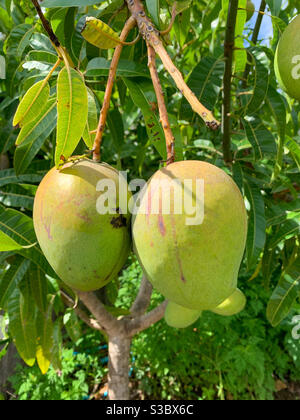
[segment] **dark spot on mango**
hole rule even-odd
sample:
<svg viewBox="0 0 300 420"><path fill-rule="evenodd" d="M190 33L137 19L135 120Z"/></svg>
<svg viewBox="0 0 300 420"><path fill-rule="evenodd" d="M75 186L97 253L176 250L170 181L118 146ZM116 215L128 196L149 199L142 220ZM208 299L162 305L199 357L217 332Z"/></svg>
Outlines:
<svg viewBox="0 0 300 420"><path fill-rule="evenodd" d="M127 225L127 219L122 215L120 215L116 217L113 217L110 223L115 228L119 228L126 227Z"/></svg>

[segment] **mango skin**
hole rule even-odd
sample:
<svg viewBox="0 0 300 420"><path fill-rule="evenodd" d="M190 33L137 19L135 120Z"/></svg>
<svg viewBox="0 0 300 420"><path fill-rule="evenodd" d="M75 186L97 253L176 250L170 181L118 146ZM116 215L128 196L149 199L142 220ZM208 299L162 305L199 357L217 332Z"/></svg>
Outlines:
<svg viewBox="0 0 300 420"><path fill-rule="evenodd" d="M281 86L287 93L291 97L300 101L300 15L298 15L288 26L284 32L278 44L276 52L274 65L276 77Z"/></svg>
<svg viewBox="0 0 300 420"><path fill-rule="evenodd" d="M177 328L186 328L192 325L198 320L202 313L202 311L188 309L176 304L177 303L169 302L166 309L165 313L164 318L166 322L170 327Z"/></svg>
<svg viewBox="0 0 300 420"><path fill-rule="evenodd" d="M113 180L118 191L119 180L118 171L106 164L99 164L86 159L77 163L65 165L61 171L54 168L44 177L36 193L33 216L35 232L44 255L61 280L73 289L81 291L92 291L103 287L118 274L125 262L131 249L130 222L130 214L119 215L116 211L115 215L109 214L102 215L97 212L96 207L97 200L101 194L96 188L97 183L102 179L109 179Z"/></svg>
<svg viewBox="0 0 300 420"><path fill-rule="evenodd" d="M247 22L253 17L255 10L255 6L253 2L249 0L247 0L246 11L247 11L247 15L246 22Z"/></svg>
<svg viewBox="0 0 300 420"><path fill-rule="evenodd" d="M244 310L244 309L246 305L246 298L244 294L238 289L236 289L236 291L220 305L211 312L213 312L219 315L226 316L232 316L237 314Z"/></svg>
<svg viewBox="0 0 300 420"><path fill-rule="evenodd" d="M175 163L156 172L148 183L147 191L141 196L141 207L146 206L146 214L140 211L132 219L132 228L135 253L149 280L156 289L170 301L186 308L200 310L210 310L215 308L236 291L238 274L245 248L247 233L247 215L243 198L236 184L224 171L208 163L199 161L185 161ZM186 226L186 214L174 214L174 196L171 195L171 214L152 214L150 203L156 200L162 200L162 196L166 194L164 188L151 191L151 184L158 179L168 183L175 179L183 180L188 179L193 179L193 195L196 193L196 178L204 180L204 219L202 225ZM182 191L182 187L180 183L176 187Z"/></svg>

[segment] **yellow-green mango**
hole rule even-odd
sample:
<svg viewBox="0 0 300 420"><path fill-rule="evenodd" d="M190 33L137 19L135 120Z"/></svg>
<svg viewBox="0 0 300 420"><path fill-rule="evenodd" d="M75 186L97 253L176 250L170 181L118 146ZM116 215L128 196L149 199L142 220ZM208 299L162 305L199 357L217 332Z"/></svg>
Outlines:
<svg viewBox="0 0 300 420"><path fill-rule="evenodd" d="M189 309L176 304L172 302L168 302L164 317L165 320L168 325L174 328L186 328L193 324L198 320L202 313L202 311Z"/></svg>
<svg viewBox="0 0 300 420"><path fill-rule="evenodd" d="M281 37L277 47L274 64L276 77L282 88L287 92L289 96L300 101L300 15L298 15L288 26Z"/></svg>
<svg viewBox="0 0 300 420"><path fill-rule="evenodd" d="M228 298L221 304L213 310L211 311L213 312L220 315L225 316L231 316L235 315L239 313L245 308L246 304L246 298L244 294L238 289L236 289L236 291Z"/></svg>
<svg viewBox="0 0 300 420"><path fill-rule="evenodd" d="M142 193L139 201L140 206L133 218L132 228L135 252L149 280L157 290L163 294L168 300L186 308L198 310L210 310L216 308L236 290L238 274L245 247L247 232L247 215L243 198L239 189L230 176L218 167L202 161L182 161L170 165L156 172ZM204 218L201 224L201 217L196 217L197 223L191 219L197 214L190 210L188 215L179 211L178 205L179 201L184 201L184 197L198 208L204 210ZM163 207L168 200L169 185L173 185L173 191L170 195L170 212L166 215L168 209ZM185 194L183 187L184 179L186 183ZM156 188L159 181L162 184L160 188ZM189 206L183 206L186 211ZM201 195L201 184L203 191Z"/></svg>
<svg viewBox="0 0 300 420"><path fill-rule="evenodd" d="M84 291L91 291L96 290L104 286L117 275L127 259L131 247L130 224L130 217L126 209L118 210L119 172L109 165L96 163L90 160L82 160L76 163L67 164L60 170L53 168L43 179L38 189L35 197L33 218L35 230L40 246L48 261L62 281L75 290ZM112 210L113 214L100 214L97 208L97 202L103 192L97 190L98 181L111 181L116 190L116 204Z"/></svg>

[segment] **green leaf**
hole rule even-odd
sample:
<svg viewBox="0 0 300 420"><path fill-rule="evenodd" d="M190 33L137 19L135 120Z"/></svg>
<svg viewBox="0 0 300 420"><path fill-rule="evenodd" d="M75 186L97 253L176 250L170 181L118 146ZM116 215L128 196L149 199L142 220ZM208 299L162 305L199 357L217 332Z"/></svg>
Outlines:
<svg viewBox="0 0 300 420"><path fill-rule="evenodd" d="M49 97L50 93L50 88L49 84L42 80L38 82L30 88L23 98L19 105L13 120L13 125L22 127L26 124L31 122L34 119L43 111L44 105L47 101Z"/></svg>
<svg viewBox="0 0 300 420"><path fill-rule="evenodd" d="M120 59L117 71L117 76L120 76L128 78L135 77L150 77L148 70L145 66L128 60ZM98 57L92 59L88 64L86 71L86 77L93 77L108 76L111 63L112 62L102 57Z"/></svg>
<svg viewBox="0 0 300 420"><path fill-rule="evenodd" d="M131 81L130 79L124 78L124 82L129 90L131 96L133 101L137 107L141 109L143 115L145 120L145 123L148 135L151 142L155 147L163 159L166 160L166 147L164 134L158 118L156 114L152 110L150 101L154 101L156 101L154 92L152 86L144 81ZM151 100L148 99L151 95Z"/></svg>
<svg viewBox="0 0 300 420"><path fill-rule="evenodd" d="M259 160L263 158L265 153L266 154L272 155L276 154L276 143L273 134L265 126L261 120L257 117L245 117L244 122L245 129L248 141L250 142L253 148L255 160Z"/></svg>
<svg viewBox="0 0 300 420"><path fill-rule="evenodd" d="M9 327L9 331L12 336L18 352L24 361L29 366L33 366L35 362L36 348L36 338L35 315L34 306L33 308L29 294L25 288L20 293L20 289L16 288L13 295L10 299L8 305Z"/></svg>
<svg viewBox="0 0 300 420"><path fill-rule="evenodd" d="M40 268L33 263L30 270L27 274L28 281L30 285L31 291L32 296L39 310L42 314L46 314L47 310L47 305L48 307L47 300L48 284L45 275Z"/></svg>
<svg viewBox="0 0 300 420"><path fill-rule="evenodd" d="M300 217L299 220L288 220L283 223L281 223L280 228L277 233L273 236L269 244L269 248L273 248L283 241L288 237L294 236L298 236L300 233Z"/></svg>
<svg viewBox="0 0 300 420"><path fill-rule="evenodd" d="M146 0L146 5L149 12L156 26L159 27L160 25L160 1L158 0Z"/></svg>
<svg viewBox="0 0 300 420"><path fill-rule="evenodd" d="M112 138L114 147L117 153L120 155L121 150L124 144L124 126L122 116L117 108L115 108L115 109L109 112L107 120L110 131Z"/></svg>
<svg viewBox="0 0 300 420"><path fill-rule="evenodd" d="M81 338L82 334L81 327L77 316L74 310L72 309L68 309L66 314L64 317L64 325L71 340L75 343Z"/></svg>
<svg viewBox="0 0 300 420"><path fill-rule="evenodd" d="M37 341L36 356L37 362L42 374L46 374L50 366L52 357L52 350L54 342L53 337L53 332L52 309L52 305L49 305L47 309L46 313L42 313L38 312L36 323L37 329Z"/></svg>
<svg viewBox="0 0 300 420"><path fill-rule="evenodd" d="M188 79L188 84L191 89L196 95L200 102L209 109L213 109L217 101L222 85L224 70L224 61L216 58L207 56L203 58L199 64L192 71ZM188 120L191 113L191 107L185 99L183 99L180 112L181 114L180 118Z"/></svg>
<svg viewBox="0 0 300 420"><path fill-rule="evenodd" d="M20 256L16 256L11 265L0 279L0 308L6 310L7 310L7 306L10 299L13 294L18 286L20 282L24 277L30 266L30 261L26 260Z"/></svg>
<svg viewBox="0 0 300 420"><path fill-rule="evenodd" d="M14 169L6 169L8 170L4 170L0 171L0 187L11 184L28 183L37 183L41 181L43 177L39 174L26 174L18 176L16 174Z"/></svg>
<svg viewBox="0 0 300 420"><path fill-rule="evenodd" d="M64 7L73 7L77 6L80 7L92 5L98 4L103 2L105 0L98 0L97 2L94 0L44 0L43 3L43 7L49 8Z"/></svg>
<svg viewBox="0 0 300 420"><path fill-rule="evenodd" d="M278 143L278 150L276 164L274 174L275 177L281 172L283 161L284 146L287 122L287 115L285 101L283 97L278 93L276 89L269 85L268 94L266 100L267 103L275 120L277 127L279 140Z"/></svg>
<svg viewBox="0 0 300 420"><path fill-rule="evenodd" d="M99 48L103 49L107 49L114 48L119 45L121 41L118 34L107 25L107 24L100 20L93 17L86 17L86 24L83 29L81 33L85 40L91 44Z"/></svg>
<svg viewBox="0 0 300 420"><path fill-rule="evenodd" d="M97 106L95 98L93 93L89 88L88 91L88 114L87 123L85 129L84 128L83 138L86 144L89 149L92 149L94 142L96 134L91 134L90 132L94 131L97 129L98 125L98 117Z"/></svg>
<svg viewBox="0 0 300 420"><path fill-rule="evenodd" d="M10 55L18 59L21 58L24 51L29 44L32 35L34 31L34 26L26 24L22 24L15 27L10 34L5 43L4 51L5 51L7 55Z"/></svg>
<svg viewBox="0 0 300 420"><path fill-rule="evenodd" d="M266 239L266 224L265 213L264 200L262 196L259 188L249 179L245 178L244 181L245 191L246 195L251 207L250 209L248 226L247 249L246 248L248 270L254 267L261 253L264 248Z"/></svg>
<svg viewBox="0 0 300 420"><path fill-rule="evenodd" d="M291 154L297 166L300 171L300 137L296 137L295 140L287 136L286 137L286 141L285 145Z"/></svg>
<svg viewBox="0 0 300 420"><path fill-rule="evenodd" d="M267 317L272 326L275 327L280 324L282 320L286 318L297 297L300 290L300 258L298 257L293 263L289 265L282 275L280 280L276 288L273 293L271 298L268 304L267 311Z"/></svg>
<svg viewBox="0 0 300 420"><path fill-rule="evenodd" d="M72 154L80 141L86 125L88 114L88 98L87 89L80 75L73 69L64 68L61 71L58 78L57 91L57 98L58 102L57 107L58 116L57 127L57 141L55 159L56 166L58 166L63 158L68 159Z"/></svg>
<svg viewBox="0 0 300 420"><path fill-rule="evenodd" d="M30 185L27 186L23 184L17 185L12 184L6 187L0 191L0 202L4 205L8 207L17 207L30 210L33 210L34 198L32 192L28 187L34 187Z"/></svg>
<svg viewBox="0 0 300 420"><path fill-rule="evenodd" d="M53 337L52 335L53 342L53 346L51 352L51 362L55 370L62 370L62 338L61 329L62 331L61 322L59 318L54 322L53 327Z"/></svg>
<svg viewBox="0 0 300 420"><path fill-rule="evenodd" d="M25 126L21 131L19 137L24 141L16 148L14 158L14 165L17 175L21 174L25 172L45 142L54 130L57 122L57 115L56 102L51 100L50 101L42 114L31 123Z"/></svg>
<svg viewBox="0 0 300 420"><path fill-rule="evenodd" d="M244 38L243 34L246 21L247 14L246 10L241 10L246 8L247 0L240 0L238 5L240 9L238 10L236 23L235 34L235 49L234 53L235 67L235 73L243 72L245 68L247 61L247 52L244 46Z"/></svg>
<svg viewBox="0 0 300 420"><path fill-rule="evenodd" d="M18 249L17 253L29 259L39 266L46 273L55 277L56 277L53 271L46 260L39 246L38 246L32 219L28 216L14 209L6 209L0 205L0 230L20 245L27 248Z"/></svg>
<svg viewBox="0 0 300 420"><path fill-rule="evenodd" d="M242 108L243 114L249 116L255 114L263 105L267 95L269 83L269 69L270 65L269 61L266 56L265 52L257 47L253 47L248 50L251 57L254 63L254 82L253 91L252 95L242 95L241 98L243 101L245 106Z"/></svg>
<svg viewBox="0 0 300 420"><path fill-rule="evenodd" d="M22 246L20 245L7 235L4 232L0 231L0 252L10 251L17 250L22 248ZM0 295L1 297L1 292Z"/></svg>

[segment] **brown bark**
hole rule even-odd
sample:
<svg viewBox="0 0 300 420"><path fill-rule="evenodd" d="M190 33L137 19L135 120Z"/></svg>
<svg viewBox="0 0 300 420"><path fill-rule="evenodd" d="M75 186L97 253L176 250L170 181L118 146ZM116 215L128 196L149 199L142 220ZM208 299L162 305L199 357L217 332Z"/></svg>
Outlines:
<svg viewBox="0 0 300 420"><path fill-rule="evenodd" d="M129 389L129 363L131 339L125 336L119 335L117 336L109 336L109 365L108 382L109 390L108 394L109 396L109 400L130 400Z"/></svg>

